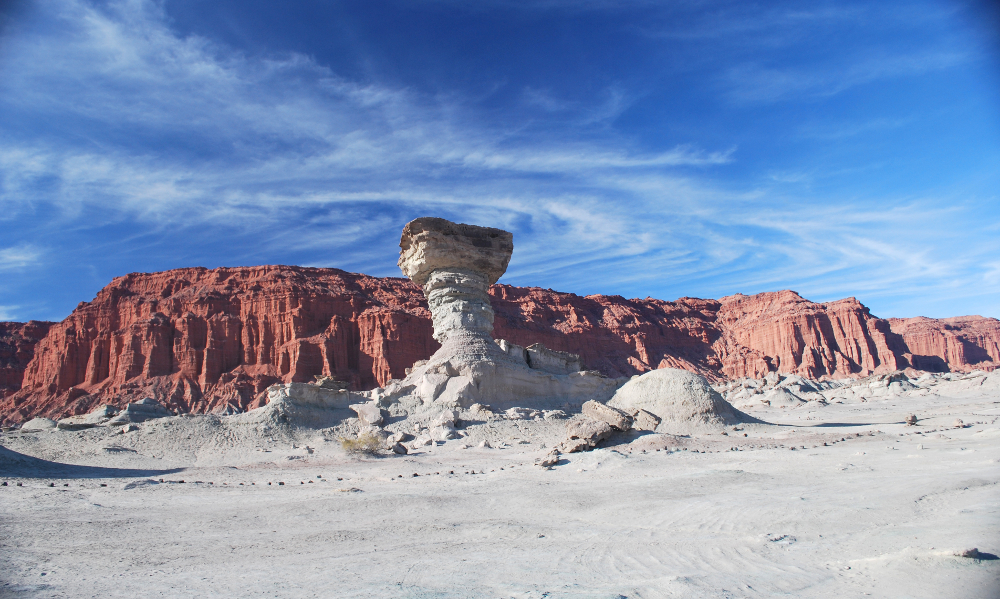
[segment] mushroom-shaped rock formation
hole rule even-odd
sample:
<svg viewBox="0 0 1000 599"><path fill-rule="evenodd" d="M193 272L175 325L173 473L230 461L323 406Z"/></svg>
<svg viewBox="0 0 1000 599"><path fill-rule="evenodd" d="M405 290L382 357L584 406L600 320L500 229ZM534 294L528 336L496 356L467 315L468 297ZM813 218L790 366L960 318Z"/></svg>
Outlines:
<svg viewBox="0 0 1000 599"><path fill-rule="evenodd" d="M443 344L453 337L478 337L491 340L494 316L487 291L505 272L513 251L512 233L498 229L455 223L440 218L424 217L410 222L403 229L400 244L401 251L398 265L405 275L422 287L432 313L434 338Z"/></svg>
<svg viewBox="0 0 1000 599"><path fill-rule="evenodd" d="M401 235L399 266L403 273L422 287L432 313L434 337L443 345L428 361L415 364L405 379L371 392L371 396L386 405L417 399L423 404L438 406L467 407L475 403L485 403L497 408L516 406L551 407L578 406L588 399L608 399L622 381L606 378L594 372L580 371L579 357L549 350L539 345L527 349L492 338L494 314L487 291L505 272L513 251L513 235L500 229L454 223L444 219L426 217L413 220L405 226Z"/></svg>

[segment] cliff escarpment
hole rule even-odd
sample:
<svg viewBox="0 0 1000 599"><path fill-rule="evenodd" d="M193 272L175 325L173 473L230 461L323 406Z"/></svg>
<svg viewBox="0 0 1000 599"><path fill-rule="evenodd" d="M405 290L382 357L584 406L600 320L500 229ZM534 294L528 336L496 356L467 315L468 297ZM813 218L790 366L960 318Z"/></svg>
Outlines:
<svg viewBox="0 0 1000 599"><path fill-rule="evenodd" d="M85 412L102 403L121 405L148 395L183 413L255 408L264 402L264 389L277 382L311 381L317 374L334 377L362 390L400 378L415 361L428 358L439 346L432 336L431 316L420 288L406 279L372 277L338 270L280 266L211 269L193 268L115 278L93 301L81 303L62 323L0 323L0 417L6 425L40 415L56 417ZM716 300L685 298L672 301L594 295L585 297L543 289L493 285L489 291L495 314L493 335L523 346L540 343L552 349L580 354L585 367L616 378L668 366L696 371L714 380L760 376L772 370L815 378L857 376L912 367L927 370L992 370L1000 361L1000 321L975 316L950 319L879 319L854 298L814 304L791 291L731 296Z"/></svg>

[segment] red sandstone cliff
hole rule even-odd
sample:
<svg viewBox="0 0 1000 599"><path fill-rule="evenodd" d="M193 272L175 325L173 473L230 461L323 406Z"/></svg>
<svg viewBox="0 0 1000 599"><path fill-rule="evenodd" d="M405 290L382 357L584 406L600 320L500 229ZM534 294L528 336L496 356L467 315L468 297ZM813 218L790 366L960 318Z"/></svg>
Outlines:
<svg viewBox="0 0 1000 599"><path fill-rule="evenodd" d="M316 374L332 375L349 382L356 388L373 387L394 377L401 378L405 367L435 351L437 344L432 339L429 314L419 289L405 279L381 279L329 269L266 266L250 268L184 269L152 274L132 274L114 279L91 303L81 303L67 319L53 326L46 337L35 346L35 355L25 370L21 391L0 401L0 413L10 422L42 414L59 415L84 412L101 403L121 403L150 395L176 410L203 412L233 406L243 408L259 403L263 390L276 381L311 381Z"/></svg>
<svg viewBox="0 0 1000 599"><path fill-rule="evenodd" d="M274 382L307 381L320 374L336 376L358 388L369 388L403 376L404 369L436 350L426 303L418 287L405 279L372 277L330 269L264 266L247 268L189 269L117 277L90 302L84 302L62 323L54 324L37 344L21 343L18 366L8 358L8 380L20 382L21 390L0 399L0 420L13 423L38 415L60 416L85 412L102 403L118 404L152 395L176 410L203 412L233 406L243 409L261 404L263 391ZM993 369L999 362L1000 322L984 318L882 320L853 298L819 305L788 291L710 300L683 298L676 301L626 299L619 296L580 296L539 289L495 285L491 290L496 317L494 335L524 346L539 342L551 348L580 354L586 367L614 376L629 375L660 367L678 367L700 372L713 379L759 376L774 370L812 377L860 376L909 366L937 370ZM9 328L30 327L41 338L47 323L3 324Z"/></svg>
<svg viewBox="0 0 1000 599"><path fill-rule="evenodd" d="M871 315L868 309L853 297L829 303L812 303L790 290L746 296L739 294L723 298L717 321L724 334L723 342L718 344L717 351L723 358L723 372L728 379L746 376L760 377L772 370L785 373L794 373L815 379L825 376L837 378L905 368L906 364L895 350L899 344L892 336L888 323Z"/></svg>
<svg viewBox="0 0 1000 599"><path fill-rule="evenodd" d="M991 370L1000 365L1000 320L978 316L964 316L942 319L933 319L922 317L904 319L888 318L892 332L901 337L905 347L904 358L915 368L932 371L956 370L965 371L974 369Z"/></svg>
<svg viewBox="0 0 1000 599"><path fill-rule="evenodd" d="M33 321L26 323L0 322L0 399L17 391L22 387L23 373L34 355L34 347L47 333L49 329L54 323Z"/></svg>

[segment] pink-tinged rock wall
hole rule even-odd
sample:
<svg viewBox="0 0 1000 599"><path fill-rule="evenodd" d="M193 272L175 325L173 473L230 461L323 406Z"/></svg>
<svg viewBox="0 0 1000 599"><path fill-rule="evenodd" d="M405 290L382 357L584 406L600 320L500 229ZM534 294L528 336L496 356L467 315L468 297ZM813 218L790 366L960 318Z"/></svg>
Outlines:
<svg viewBox="0 0 1000 599"><path fill-rule="evenodd" d="M941 319L933 319L922 317L904 319L888 318L892 332L900 336L905 346L904 356L915 368L941 372L949 370L963 372L979 369L990 371L1000 366L1000 320L978 316L964 316Z"/></svg>
<svg viewBox="0 0 1000 599"><path fill-rule="evenodd" d="M17 391L21 388L25 369L34 356L34 347L46 334L54 323L35 321L31 321L27 323L7 322L0 322L0 398L4 397Z"/></svg>
<svg viewBox="0 0 1000 599"><path fill-rule="evenodd" d="M336 270L280 266L213 269L193 268L115 278L92 302L83 302L62 323L0 323L0 376L8 389L0 399L0 419L9 424L40 415L56 417L85 412L102 403L120 404L151 395L179 411L207 412L233 406L245 409L263 404L265 388L277 382L310 381L316 375L336 376L360 390L382 385L437 349L426 304L420 289L406 279L373 277ZM951 319L878 319L854 298L814 304L791 291L731 296L716 300L681 298L673 302L612 296L580 296L541 289L495 285L489 290L496 315L493 335L524 346L539 342L550 348L580 354L585 366L611 376L630 375L661 367L686 368L715 380L747 376L760 377L771 370L813 377L859 376L913 366L930 370L994 369L1000 361L1000 322L974 316Z"/></svg>

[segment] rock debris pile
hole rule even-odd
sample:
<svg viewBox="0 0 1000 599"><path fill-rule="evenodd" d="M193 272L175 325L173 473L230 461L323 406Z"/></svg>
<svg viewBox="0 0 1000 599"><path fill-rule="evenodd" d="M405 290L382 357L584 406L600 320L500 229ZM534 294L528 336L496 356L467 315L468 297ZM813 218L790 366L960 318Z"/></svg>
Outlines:
<svg viewBox="0 0 1000 599"><path fill-rule="evenodd" d="M794 408L823 405L830 403L849 404L896 398L911 393L932 394L936 386L943 383L954 384L952 388L966 388L968 393L974 393L999 387L1000 375L979 371L967 373L932 373L909 370L873 375L859 379L849 378L821 381L812 380L793 374L781 374L773 372L760 379L747 378L731 381L715 386L721 395L736 408L751 410L767 407Z"/></svg>

